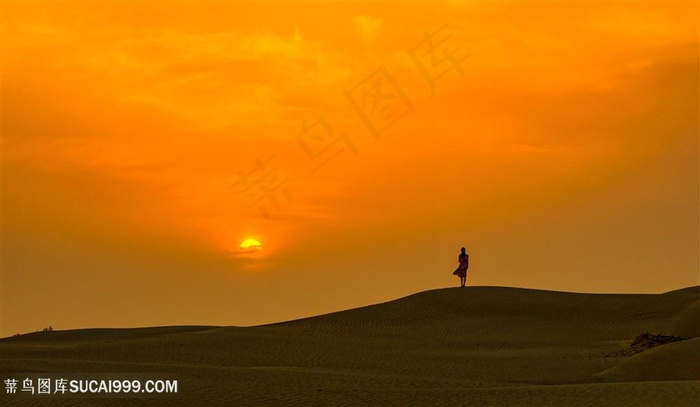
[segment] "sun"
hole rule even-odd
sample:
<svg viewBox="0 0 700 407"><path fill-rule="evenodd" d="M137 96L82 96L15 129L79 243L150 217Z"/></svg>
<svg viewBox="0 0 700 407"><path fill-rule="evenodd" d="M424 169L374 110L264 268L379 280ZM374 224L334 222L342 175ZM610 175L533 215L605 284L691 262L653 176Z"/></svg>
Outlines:
<svg viewBox="0 0 700 407"><path fill-rule="evenodd" d="M245 249L254 249L261 250L262 248L262 244L257 239L251 238L247 238L240 244L240 248Z"/></svg>

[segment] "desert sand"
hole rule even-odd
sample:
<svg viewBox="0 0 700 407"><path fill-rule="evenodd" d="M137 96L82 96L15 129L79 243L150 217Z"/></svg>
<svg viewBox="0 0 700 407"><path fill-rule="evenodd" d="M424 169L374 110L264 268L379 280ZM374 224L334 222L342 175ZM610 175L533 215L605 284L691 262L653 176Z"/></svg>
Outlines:
<svg viewBox="0 0 700 407"><path fill-rule="evenodd" d="M656 295L584 294L497 287L470 287L432 290L385 303L299 320L255 327L184 326L128 329L88 329L34 333L0 339L0 372L3 378L18 372L86 372L167 373L178 379L178 393L164 398L137 399L31 398L14 398L0 390L0 404L24 406L142 405L193 406L221 405L244 406L695 406L700 398L700 286ZM636 335L646 332L678 335L690 339L661 346L630 356L622 354Z"/></svg>

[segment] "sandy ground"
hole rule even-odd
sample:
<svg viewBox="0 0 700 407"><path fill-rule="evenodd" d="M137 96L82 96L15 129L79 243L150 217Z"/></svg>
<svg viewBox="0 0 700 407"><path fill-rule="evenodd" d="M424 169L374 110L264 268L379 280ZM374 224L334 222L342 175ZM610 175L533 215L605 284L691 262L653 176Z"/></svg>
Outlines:
<svg viewBox="0 0 700 407"><path fill-rule="evenodd" d="M22 377L21 372L85 372L164 373L178 379L178 393L164 398L106 399L38 396L23 398L0 391L0 405L35 406L145 405L184 406L229 405L240 406L696 406L700 393L700 286L659 295L582 294L493 287L435 289L383 304L295 321L256 327L161 327L137 329L91 329L29 334L0 340L0 378ZM633 356L620 356L615 352L626 348L635 336L645 331L695 338L648 350Z"/></svg>

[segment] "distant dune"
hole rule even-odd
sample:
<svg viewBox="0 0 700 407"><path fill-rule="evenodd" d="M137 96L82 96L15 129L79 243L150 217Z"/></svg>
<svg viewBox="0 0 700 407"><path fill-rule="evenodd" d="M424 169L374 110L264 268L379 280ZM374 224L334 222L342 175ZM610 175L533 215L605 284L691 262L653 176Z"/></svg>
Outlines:
<svg viewBox="0 0 700 407"><path fill-rule="evenodd" d="M179 393L164 399L128 399L14 398L1 392L0 405L9 400L14 405L142 405L193 406L220 405L249 406L695 406L700 394L700 286L654 295L584 294L496 287L471 287L431 290L386 303L282 323L253 327L182 326L133 329L91 329L29 334L0 340L0 371L3 377L20 372L84 372L168 373L179 380ZM635 336L643 332L666 333L690 339L657 347L632 356L620 356Z"/></svg>
<svg viewBox="0 0 700 407"><path fill-rule="evenodd" d="M668 292L665 294L678 294L687 295L691 294L694 295L700 295L700 286L691 286L693 287L689 287Z"/></svg>

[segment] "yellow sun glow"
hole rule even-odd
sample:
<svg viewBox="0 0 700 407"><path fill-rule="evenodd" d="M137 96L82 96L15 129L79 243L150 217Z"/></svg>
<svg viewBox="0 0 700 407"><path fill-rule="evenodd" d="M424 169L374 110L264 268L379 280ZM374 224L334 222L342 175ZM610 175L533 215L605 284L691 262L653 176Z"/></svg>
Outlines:
<svg viewBox="0 0 700 407"><path fill-rule="evenodd" d="M249 239L245 239L240 245L240 248L245 248L243 249L252 248L256 248L261 249L262 247L261 243L256 239L251 238L247 238Z"/></svg>

